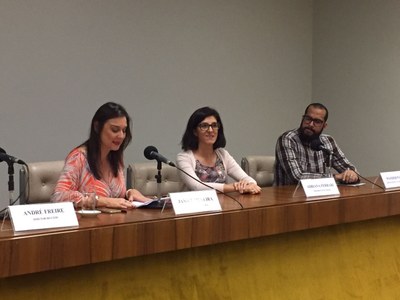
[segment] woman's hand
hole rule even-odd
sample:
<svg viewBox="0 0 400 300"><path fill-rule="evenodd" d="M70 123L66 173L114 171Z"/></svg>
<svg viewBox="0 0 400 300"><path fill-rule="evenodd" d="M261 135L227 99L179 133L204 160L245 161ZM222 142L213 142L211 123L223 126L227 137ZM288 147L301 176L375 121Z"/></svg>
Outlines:
<svg viewBox="0 0 400 300"><path fill-rule="evenodd" d="M126 198L130 201L136 201L145 202L149 200L149 199L150 198L146 197L137 190L135 189L128 189L126 193Z"/></svg>
<svg viewBox="0 0 400 300"><path fill-rule="evenodd" d="M107 207L121 208L124 209L130 209L134 208L134 205L133 207L132 202L123 198L113 198L110 205L107 205Z"/></svg>
<svg viewBox="0 0 400 300"><path fill-rule="evenodd" d="M133 207L132 203L128 200L123 198L115 198L99 197L97 201L97 206L102 207L116 208L123 209L132 209Z"/></svg>
<svg viewBox="0 0 400 300"><path fill-rule="evenodd" d="M261 187L260 187L255 183L251 183L253 182L249 183L248 183L245 188L245 193L256 194L257 194L261 192Z"/></svg>
<svg viewBox="0 0 400 300"><path fill-rule="evenodd" d="M234 190L237 191L242 194L244 193L248 193L255 194L260 193L261 189L256 183L244 181L243 180L238 182L233 183Z"/></svg>

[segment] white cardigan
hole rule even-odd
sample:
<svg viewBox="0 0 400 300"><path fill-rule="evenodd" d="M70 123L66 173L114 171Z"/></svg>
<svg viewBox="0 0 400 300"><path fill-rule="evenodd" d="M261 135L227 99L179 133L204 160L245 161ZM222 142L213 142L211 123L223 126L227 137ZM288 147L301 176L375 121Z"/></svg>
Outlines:
<svg viewBox="0 0 400 300"><path fill-rule="evenodd" d="M256 183L256 181L245 173L232 156L223 148L216 148L215 151L217 155L221 160L224 166L227 175L237 181L244 180L250 182ZM198 177L195 172L196 160L192 151L188 150L189 151L182 152L177 155L177 167L181 169L200 181ZM209 188L196 181L182 172L180 174L182 180L186 186L190 190L204 190ZM216 190L223 191L224 183L218 183L204 182L208 185Z"/></svg>

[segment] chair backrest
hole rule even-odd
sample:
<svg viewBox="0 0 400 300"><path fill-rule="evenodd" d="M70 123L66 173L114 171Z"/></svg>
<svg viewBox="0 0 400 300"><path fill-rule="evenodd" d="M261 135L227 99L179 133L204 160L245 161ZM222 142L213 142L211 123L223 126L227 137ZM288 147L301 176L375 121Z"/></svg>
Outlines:
<svg viewBox="0 0 400 300"><path fill-rule="evenodd" d="M257 184L261 187L272 186L274 181L274 170L275 156L259 155L255 155L251 156L247 156L242 158L241 163L242 169L250 176L256 180Z"/></svg>
<svg viewBox="0 0 400 300"><path fill-rule="evenodd" d="M157 166L157 162L147 162L145 163L137 163L129 165L127 172L127 188L134 188L140 191L143 195L150 196L157 196L158 192L158 186L157 181L155 176L158 174ZM181 180L179 175L179 171L175 168L168 165L163 164L161 174L162 181L160 185L160 190L161 196L166 195L171 192L179 192L185 190L184 184Z"/></svg>
<svg viewBox="0 0 400 300"><path fill-rule="evenodd" d="M63 161L54 161L38 162L28 163L28 168L24 165L20 170L20 179L19 181L21 198L19 203L24 204L48 202L50 201L50 197L54 191L56 185L62 171L65 162Z"/></svg>

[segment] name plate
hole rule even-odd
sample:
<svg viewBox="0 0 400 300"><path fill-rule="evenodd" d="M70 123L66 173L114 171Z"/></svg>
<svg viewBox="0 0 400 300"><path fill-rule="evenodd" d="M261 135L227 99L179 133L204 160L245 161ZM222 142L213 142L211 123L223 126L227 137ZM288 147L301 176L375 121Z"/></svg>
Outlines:
<svg viewBox="0 0 400 300"><path fill-rule="evenodd" d="M384 185L386 189L391 189L400 188L400 171L394 171L392 172L381 172L380 175L382 179Z"/></svg>
<svg viewBox="0 0 400 300"><path fill-rule="evenodd" d="M169 194L176 215L185 214L204 212L221 211L221 206L215 190L206 190L202 191L196 191L173 193Z"/></svg>
<svg viewBox="0 0 400 300"><path fill-rule="evenodd" d="M31 204L23 205L18 205L8 206L14 231L21 231L42 229L66 227L79 226L76 214L72 202L60 202L56 203Z"/></svg>
<svg viewBox="0 0 400 300"><path fill-rule="evenodd" d="M308 179L304 179L300 181L303 187L306 197L314 197L333 196L340 195L337 185L333 177L329 177L331 178Z"/></svg>

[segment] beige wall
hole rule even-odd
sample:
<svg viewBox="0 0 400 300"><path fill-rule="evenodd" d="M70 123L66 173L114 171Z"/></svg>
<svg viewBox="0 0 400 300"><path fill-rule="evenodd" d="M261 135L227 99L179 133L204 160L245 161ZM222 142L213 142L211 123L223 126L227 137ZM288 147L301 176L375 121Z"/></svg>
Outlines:
<svg viewBox="0 0 400 300"><path fill-rule="evenodd" d="M400 24L400 1L394 0L334 0L316 0L314 4L313 65L313 98L325 102L329 106L331 114L328 131L333 134L347 155L358 167L360 172L366 175L377 175L383 171L394 171L400 169L400 164L397 157L400 146L398 135L400 120L398 116L400 109L400 36L399 32Z"/></svg>
<svg viewBox="0 0 400 300"><path fill-rule="evenodd" d="M90 120L97 108L106 101L113 100L124 104L134 119L134 139L126 153L126 162L145 161L142 150L149 145L155 145L161 153L173 160L180 150L179 143L189 116L196 108L206 105L214 106L221 114L226 128L227 148L238 161L245 154L272 154L277 136L284 130L297 126L300 112L311 97L312 45L312 0L258 0L191 1L185 0L159 1L106 1L0 0L0 118L1 138L0 147L28 162L63 159L69 150L87 138ZM7 167L3 162L0 166L0 186L3 203L7 202Z"/></svg>

